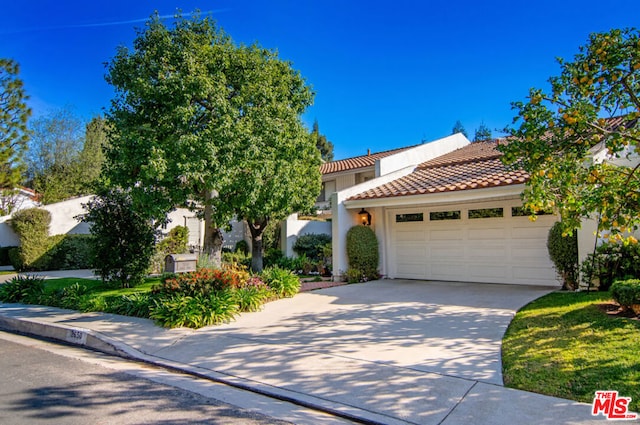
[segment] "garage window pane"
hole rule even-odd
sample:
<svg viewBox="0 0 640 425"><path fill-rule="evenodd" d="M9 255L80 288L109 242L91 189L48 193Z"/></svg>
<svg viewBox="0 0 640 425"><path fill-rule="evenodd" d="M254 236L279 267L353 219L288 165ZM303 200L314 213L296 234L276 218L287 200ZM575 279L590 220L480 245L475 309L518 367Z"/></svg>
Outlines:
<svg viewBox="0 0 640 425"><path fill-rule="evenodd" d="M528 216L532 215L532 211L529 209L522 207L512 207L512 217L521 217ZM535 211L535 215L546 215L553 214L553 211L550 211L540 210L536 212Z"/></svg>
<svg viewBox="0 0 640 425"><path fill-rule="evenodd" d="M503 217L503 208L487 208L485 209L472 209L468 211L468 219L486 218L490 218Z"/></svg>
<svg viewBox="0 0 640 425"><path fill-rule="evenodd" d="M396 217L396 221L397 223L406 222L422 222L423 220L423 213L413 213L411 214L397 214Z"/></svg>
<svg viewBox="0 0 640 425"><path fill-rule="evenodd" d="M457 211L451 211L431 212L430 215L430 220L434 221L445 220L457 220L461 218L461 214L459 210Z"/></svg>

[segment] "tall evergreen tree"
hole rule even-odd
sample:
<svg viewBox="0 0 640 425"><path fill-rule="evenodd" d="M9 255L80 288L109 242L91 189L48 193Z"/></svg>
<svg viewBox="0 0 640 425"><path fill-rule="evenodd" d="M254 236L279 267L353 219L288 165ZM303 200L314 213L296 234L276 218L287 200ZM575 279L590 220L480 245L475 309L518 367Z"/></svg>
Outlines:
<svg viewBox="0 0 640 425"><path fill-rule="evenodd" d="M334 157L333 152L334 146L332 142L327 139L325 135L324 135L319 132L319 127L318 122L319 121L315 120L312 128L311 137L319 151L320 151L322 160L326 162L332 161Z"/></svg>
<svg viewBox="0 0 640 425"><path fill-rule="evenodd" d="M464 136L468 138L468 134L467 134L466 130L461 122L462 121L457 120L454 125L452 129L452 134L462 133Z"/></svg>
<svg viewBox="0 0 640 425"><path fill-rule="evenodd" d="M473 142L487 141L492 139L492 133L490 129L482 122L478 128L475 131Z"/></svg>
<svg viewBox="0 0 640 425"><path fill-rule="evenodd" d="M27 124L31 111L25 102L28 98L24 89L24 85L19 76L19 66L14 60L0 58L0 191L4 192L3 195L9 195L12 190L22 182L24 167L23 157L26 149L29 136Z"/></svg>

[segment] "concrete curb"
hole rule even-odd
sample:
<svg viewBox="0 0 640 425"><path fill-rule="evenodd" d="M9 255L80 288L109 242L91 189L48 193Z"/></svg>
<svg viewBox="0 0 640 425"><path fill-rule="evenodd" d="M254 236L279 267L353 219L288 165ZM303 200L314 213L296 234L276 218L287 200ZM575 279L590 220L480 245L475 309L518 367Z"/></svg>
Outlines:
<svg viewBox="0 0 640 425"><path fill-rule="evenodd" d="M144 363L220 383L308 408L320 411L359 423L375 425L399 425L414 424L414 422L403 421L391 416L384 415L366 410L353 406L273 386L255 381L154 356L141 352L119 341L89 329L58 324L47 323L31 319L7 317L0 314L0 330L30 336L45 338L84 348L90 349L111 355Z"/></svg>

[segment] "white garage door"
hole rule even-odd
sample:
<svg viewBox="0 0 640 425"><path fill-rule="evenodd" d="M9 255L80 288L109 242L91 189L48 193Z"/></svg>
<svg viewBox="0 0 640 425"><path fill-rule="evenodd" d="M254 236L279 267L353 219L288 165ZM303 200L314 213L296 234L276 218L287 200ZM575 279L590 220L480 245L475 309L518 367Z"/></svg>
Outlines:
<svg viewBox="0 0 640 425"><path fill-rule="evenodd" d="M529 220L517 203L504 202L491 204L425 209L389 210L387 219L390 226L389 251L389 277L398 278L475 282L544 285L559 285L546 245L548 230L557 219L554 215L540 215L535 222Z"/></svg>

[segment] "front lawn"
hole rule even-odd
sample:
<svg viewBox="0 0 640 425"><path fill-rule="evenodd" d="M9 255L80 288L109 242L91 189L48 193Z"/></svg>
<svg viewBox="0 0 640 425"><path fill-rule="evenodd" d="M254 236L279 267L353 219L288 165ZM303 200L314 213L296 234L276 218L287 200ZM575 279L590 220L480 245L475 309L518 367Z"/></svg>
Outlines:
<svg viewBox="0 0 640 425"><path fill-rule="evenodd" d="M600 307L612 301L608 292L585 293L557 292L540 298L529 304L519 311L510 325L503 340L503 373L505 386L584 402L591 403L597 390L617 390L621 396L632 397L630 411L640 411L640 321L633 318L619 317L608 314Z"/></svg>

